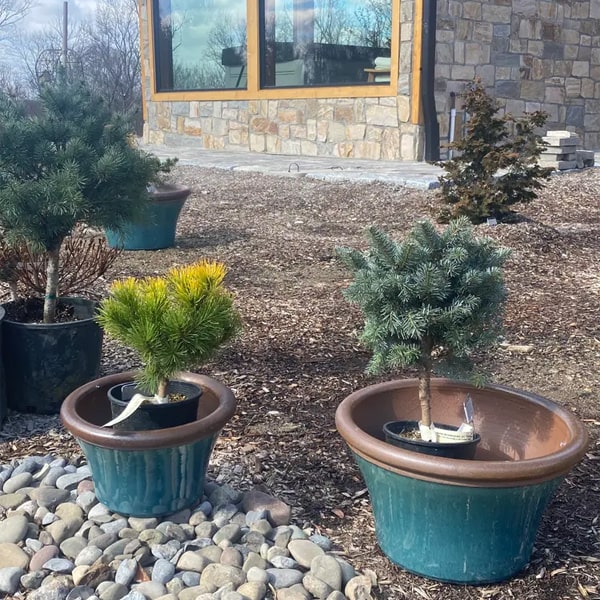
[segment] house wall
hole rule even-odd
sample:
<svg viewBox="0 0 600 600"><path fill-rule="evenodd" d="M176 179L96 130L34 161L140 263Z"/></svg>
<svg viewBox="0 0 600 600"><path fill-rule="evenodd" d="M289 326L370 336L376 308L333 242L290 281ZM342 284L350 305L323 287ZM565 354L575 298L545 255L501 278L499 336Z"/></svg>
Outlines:
<svg viewBox="0 0 600 600"><path fill-rule="evenodd" d="M261 98L246 100L201 100L201 94L197 94L198 99L181 101L161 100L161 94L153 94L152 89L147 0L141 0L141 20L145 109L144 139L148 142L171 145L190 145L208 149L225 149L310 156L326 156L377 159L420 159L422 155L422 127L412 123L410 101L412 74L414 0L402 1L400 12L400 38L399 50L400 74L396 95L390 95L389 88L381 88L384 95L377 97L334 98ZM322 94L322 90L314 88L315 95Z"/></svg>
<svg viewBox="0 0 600 600"><path fill-rule="evenodd" d="M507 111L517 116L526 111L543 110L549 114L547 129L566 129L578 132L586 149L600 148L600 0L583 1L569 0L438 0L438 21L436 55L436 99L442 140L447 136L450 105L450 92L461 93L466 83L479 76L492 95L498 99ZM457 109L461 102L457 97Z"/></svg>

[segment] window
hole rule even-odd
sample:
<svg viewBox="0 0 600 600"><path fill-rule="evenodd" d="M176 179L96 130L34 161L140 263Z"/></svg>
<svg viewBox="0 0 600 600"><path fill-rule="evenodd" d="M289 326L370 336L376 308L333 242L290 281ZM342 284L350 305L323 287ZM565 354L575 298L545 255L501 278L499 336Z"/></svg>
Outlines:
<svg viewBox="0 0 600 600"><path fill-rule="evenodd" d="M259 0L258 24L258 59L256 63L248 62L248 37L256 32L248 31L246 0L154 0L153 9L157 91L246 89L248 85L248 68L260 68L257 77L261 89L300 87L328 87L383 84L390 82L390 53L392 22L392 0Z"/></svg>

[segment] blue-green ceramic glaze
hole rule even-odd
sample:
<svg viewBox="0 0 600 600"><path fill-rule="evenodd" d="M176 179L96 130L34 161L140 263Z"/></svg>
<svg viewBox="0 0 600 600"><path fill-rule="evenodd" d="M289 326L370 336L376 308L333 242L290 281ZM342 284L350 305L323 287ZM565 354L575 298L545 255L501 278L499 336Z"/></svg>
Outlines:
<svg viewBox="0 0 600 600"><path fill-rule="evenodd" d="M123 515L141 517L157 517L175 512L195 504L202 497L205 475L213 445L218 435L212 435L190 444L177 447L142 450L125 450L105 448L78 440L92 470L97 498L111 510Z"/></svg>
<svg viewBox="0 0 600 600"><path fill-rule="evenodd" d="M122 234L109 230L105 231L108 244L111 248L122 248L126 250L156 250L170 247L174 245L177 221L185 200L185 199L163 201L151 204L148 210L147 220L143 223L129 225Z"/></svg>
<svg viewBox="0 0 600 600"><path fill-rule="evenodd" d="M450 582L474 584L502 581L519 572L529 561L540 519L547 504L563 477L533 485L512 488L472 487L435 483L403 476L371 463L354 455L369 489L380 547L393 562L410 571L431 578Z"/></svg>

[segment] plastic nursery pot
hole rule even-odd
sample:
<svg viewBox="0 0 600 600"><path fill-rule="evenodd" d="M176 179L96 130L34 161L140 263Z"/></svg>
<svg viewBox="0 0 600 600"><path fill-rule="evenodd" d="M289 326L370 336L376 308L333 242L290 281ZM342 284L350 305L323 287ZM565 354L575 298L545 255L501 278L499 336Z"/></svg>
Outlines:
<svg viewBox="0 0 600 600"><path fill-rule="evenodd" d="M177 184L162 184L157 190L149 193L150 201L145 221L138 223L132 223L127 226L122 234L111 230L106 230L105 235L110 248L122 248L126 250L156 250L170 247L174 245L177 222L182 208L191 191L188 187Z"/></svg>
<svg viewBox="0 0 600 600"><path fill-rule="evenodd" d="M169 381L167 388L167 394L178 394L184 396L184 400L162 404L145 403L138 407L136 411L122 422L116 423L113 427L120 430L128 431L151 430L178 426L195 421L197 414L199 400L202 394L202 390L199 386L183 381ZM125 410L134 394L139 393L148 396L147 392L140 390L134 382L128 382L111 387L107 393L110 401L112 418L117 417Z"/></svg>
<svg viewBox="0 0 600 600"><path fill-rule="evenodd" d="M417 380L392 381L358 390L343 400L336 411L336 427L353 453L369 489L379 546L393 562L410 571L435 579L457 583L478 584L501 581L518 573L528 562L542 514L553 493L570 469L581 460L587 449L587 433L580 421L556 404L537 395L501 386L476 388L468 384L435 378L432 382L432 412L440 421L458 426L463 417L463 401L468 393L474 403L474 424L481 437L473 460L459 460L422 454L391 445L383 439L382 427L387 422L397 420L417 420L420 415Z"/></svg>
<svg viewBox="0 0 600 600"><path fill-rule="evenodd" d="M98 499L111 510L124 515L144 517L167 515L191 506L198 502L203 492L205 474L213 446L219 433L235 412L235 400L232 391L221 383L209 377L190 373L179 373L176 379L198 385L203 391L195 421L184 425L163 429L139 431L119 431L101 426L110 420L111 412L107 392L111 387L134 380L134 371L104 377L83 385L68 396L61 408L61 418L64 425L78 441L90 466Z"/></svg>
<svg viewBox="0 0 600 600"><path fill-rule="evenodd" d="M419 430L418 421L391 421L383 425L383 431L387 442L403 449L430 455L458 459L472 459L475 455L476 450L481 438L479 434L475 434L472 440L461 441L457 442L435 442L425 441L421 439L410 439L402 435L402 432L409 430ZM447 429L451 431L456 431L458 427L436 424L436 428Z"/></svg>
<svg viewBox="0 0 600 600"><path fill-rule="evenodd" d="M49 324L39 323L21 323L5 317L2 323L2 358L6 383L6 392L8 407L23 412L45 414L57 414L65 397L80 385L98 376L102 349L103 331L94 320L96 302L87 299L63 297L58 303L73 306L76 320ZM3 306L7 307L12 303L7 303Z"/></svg>

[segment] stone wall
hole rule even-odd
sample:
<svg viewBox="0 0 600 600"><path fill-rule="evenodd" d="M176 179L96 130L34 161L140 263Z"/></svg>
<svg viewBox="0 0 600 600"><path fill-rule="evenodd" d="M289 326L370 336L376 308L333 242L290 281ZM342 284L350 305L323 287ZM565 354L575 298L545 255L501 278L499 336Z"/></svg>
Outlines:
<svg viewBox="0 0 600 600"><path fill-rule="evenodd" d="M393 160L400 159L420 159L422 154L422 127L410 123L410 107L409 102L412 60L412 37L414 0L402 2L401 17L400 72L398 96L387 96L368 98L266 99L226 101L150 101L151 88L149 46L146 39L143 43L145 81L144 88L147 110L144 135L146 142L172 145L194 145L209 149L226 149L311 156L327 156ZM146 0L142 0L142 31L147 31Z"/></svg>
<svg viewBox="0 0 600 600"><path fill-rule="evenodd" d="M600 148L600 0L438 0L438 21L436 55L436 97L442 140L447 136L450 104L450 92L461 93L466 83L479 76L494 97L500 100L506 110L517 116L526 111L543 110L549 114L547 129L567 129L579 134L586 149Z"/></svg>

